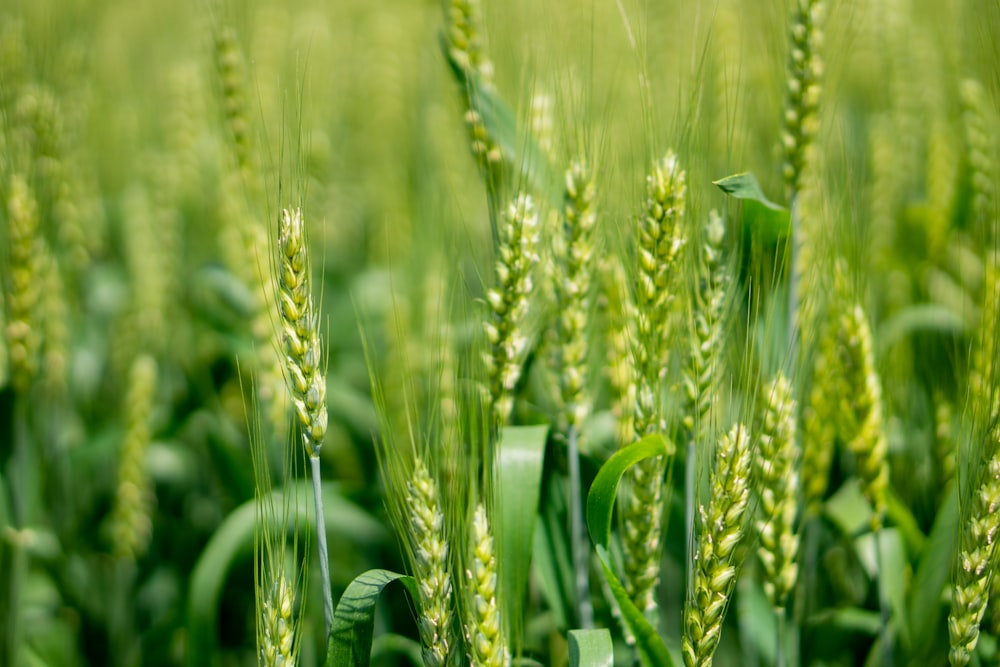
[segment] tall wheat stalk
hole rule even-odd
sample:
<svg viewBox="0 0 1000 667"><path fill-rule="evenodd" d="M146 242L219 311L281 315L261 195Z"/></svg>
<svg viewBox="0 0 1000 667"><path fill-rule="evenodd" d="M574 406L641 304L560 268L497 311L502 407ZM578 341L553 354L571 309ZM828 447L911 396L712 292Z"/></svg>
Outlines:
<svg viewBox="0 0 1000 667"><path fill-rule="evenodd" d="M683 231L686 190L686 174L674 152L669 152L655 167L647 179L645 209L640 216L638 228L638 268L636 275L632 329L636 333L631 352L634 365L635 400L634 429L638 437L667 431L662 412L663 370L666 366L668 329L677 281L673 271L687 241ZM628 483L623 512L623 560L626 588L638 608L651 617L656 611L655 590L658 583L664 476L668 463L663 456L634 465L627 474Z"/></svg>
<svg viewBox="0 0 1000 667"><path fill-rule="evenodd" d="M285 355L285 372L304 447L309 459L315 508L319 562L324 600L324 614L327 636L333 619L333 603L321 488L320 453L328 423L325 370L319 330L318 314L314 305L311 286L310 265L306 242L305 228L300 209L283 209L279 219L276 270L276 280L279 292L280 323Z"/></svg>

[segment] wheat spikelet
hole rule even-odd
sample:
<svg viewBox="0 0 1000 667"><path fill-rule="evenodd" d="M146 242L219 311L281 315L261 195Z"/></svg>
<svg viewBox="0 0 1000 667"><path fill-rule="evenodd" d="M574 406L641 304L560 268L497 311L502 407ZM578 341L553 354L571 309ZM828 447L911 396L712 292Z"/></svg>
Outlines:
<svg viewBox="0 0 1000 667"><path fill-rule="evenodd" d="M871 330L863 309L858 303L846 309L839 321L839 366L844 376L840 408L837 421L842 437L848 448L855 456L857 471L863 494L873 507L873 529L880 528L886 507L889 477L888 462L888 447L883 424L881 382L875 369Z"/></svg>
<svg viewBox="0 0 1000 667"><path fill-rule="evenodd" d="M791 384L780 372L765 390L765 403L758 433L759 449L754 459L755 485L758 490L759 502L756 526L759 539L758 554L764 570L764 590L774 608L784 608L788 595L794 587L797 577L797 558L799 539L794 526L797 510L799 485L798 452L796 437L796 405Z"/></svg>
<svg viewBox="0 0 1000 667"><path fill-rule="evenodd" d="M290 392L307 454L311 457L318 457L326 432L328 420L326 401L326 383L323 370L318 317L315 311L311 289L310 266L306 245L305 229L300 209L283 209L279 220L278 241L278 284L282 334L285 356L285 366Z"/></svg>
<svg viewBox="0 0 1000 667"><path fill-rule="evenodd" d="M488 189L497 190L502 182L504 167L504 155L499 145L486 126L478 108L480 91L493 89L493 65L485 51L483 38L481 9L479 0L450 0L446 9L446 46L449 57L462 76L465 99L465 110L464 119L470 136L472 151L484 175Z"/></svg>
<svg viewBox="0 0 1000 667"><path fill-rule="evenodd" d="M647 194L644 211L639 220L638 262L632 328L635 333L632 349L634 365L635 400L634 429L638 437L665 431L665 424L660 413L662 370L666 365L666 338L672 304L675 298L673 269L686 243L681 227L685 209L686 175L674 153L670 152L655 167L647 180ZM626 589L639 609L650 615L657 609L654 594L659 578L659 563L663 477L666 465L664 456L638 463L629 469L627 490L623 505L623 561Z"/></svg>
<svg viewBox="0 0 1000 667"><path fill-rule="evenodd" d="M152 357L144 355L135 359L130 372L128 391L125 403L126 430L119 458L118 483L111 518L111 536L114 553L119 558L133 562L143 555L148 544L152 529L150 517L151 512L152 494L145 466L145 456L151 437L150 417L152 412L157 380L157 366Z"/></svg>
<svg viewBox="0 0 1000 667"><path fill-rule="evenodd" d="M466 640L468 645L470 663L478 667L506 667L510 661L510 656L501 625L501 618L496 595L497 571L493 537L484 506L480 503L475 510L472 522L472 550L467 575L468 583L467 594L469 598L467 602L468 611L465 626Z"/></svg>
<svg viewBox="0 0 1000 667"><path fill-rule="evenodd" d="M701 249L692 323L693 328L689 356L689 365L685 368L683 379L688 408L682 422L693 442L698 443L705 428L710 410L715 400L715 384L718 367L722 358L725 300L728 281L728 272L722 257L722 245L725 227L721 218L714 209L710 214Z"/></svg>
<svg viewBox="0 0 1000 667"><path fill-rule="evenodd" d="M820 53L823 35L820 26L823 18L824 4L823 0L796 0L796 7L791 26L786 103L782 141L784 152L784 176L789 202L801 189L801 176L810 159L809 152L818 127L818 112L823 67Z"/></svg>
<svg viewBox="0 0 1000 667"><path fill-rule="evenodd" d="M260 664L264 667L292 667L296 664L294 635L295 623L293 616L293 591L286 578L281 572L273 574L273 581L262 604L261 617L262 624L260 642Z"/></svg>
<svg viewBox="0 0 1000 667"><path fill-rule="evenodd" d="M445 529L445 518L440 504L437 484L430 475L424 462L418 458L411 479L407 484L407 497L409 516L408 530L414 573L419 589L421 614L418 625L423 648L424 663L426 667L444 667L450 664L453 646L452 609L452 584L449 569L449 547Z"/></svg>
<svg viewBox="0 0 1000 667"><path fill-rule="evenodd" d="M974 231L983 239L992 238L997 199L996 186L999 176L996 161L996 127L995 115L990 112L986 98L986 93L981 83L972 79L961 81L960 96L963 108L963 116L971 185L971 218Z"/></svg>
<svg viewBox="0 0 1000 667"><path fill-rule="evenodd" d="M749 501L750 491L749 478L751 471L752 459L749 432L738 424L718 442L711 486L711 495L708 507L700 506L701 526L695 558L693 596L685 605L682 649L685 665L704 667L710 666L720 639L723 620L730 601L738 570L736 554L744 533L745 514Z"/></svg>
<svg viewBox="0 0 1000 667"><path fill-rule="evenodd" d="M558 328L559 333L558 344L560 375L560 391L566 420L570 428L579 429L590 410L587 392L587 363L589 326L591 306L591 276L593 272L594 244L592 236L596 220L594 181L585 162L576 160L566 172L563 214L563 235L558 246L561 262L560 279L556 281L557 303L559 309Z"/></svg>
<svg viewBox="0 0 1000 667"><path fill-rule="evenodd" d="M997 532L1000 527L1000 442L996 431L991 431L985 438L985 453L989 458L979 474L969 499L968 512L963 518L952 585L951 606L948 622L950 641L949 661L953 667L968 665L979 640L980 626L987 606L996 557Z"/></svg>
<svg viewBox="0 0 1000 667"><path fill-rule="evenodd" d="M246 109L246 92L247 88L244 57L235 30L230 27L221 27L215 35L215 63L221 87L223 108L240 172L246 177L254 173L252 158L249 122Z"/></svg>
<svg viewBox="0 0 1000 667"><path fill-rule="evenodd" d="M532 291L531 269L537 261L538 219L531 196L521 194L509 207L499 229L494 286L486 293L490 312L485 329L490 348L486 356L490 397L496 423L501 426L508 421L513 405L513 392L519 378L527 341L525 318L528 308L528 298Z"/></svg>
<svg viewBox="0 0 1000 667"><path fill-rule="evenodd" d="M6 283L8 315L5 332L11 379L16 391L23 393L27 391L37 375L42 337L39 319L40 290L43 283L43 262L37 203L25 179L15 174L10 181L7 203L7 233L6 240L7 268Z"/></svg>
<svg viewBox="0 0 1000 667"><path fill-rule="evenodd" d="M636 279L634 316L636 337L633 348L638 382L636 422L636 432L641 435L664 429L658 412L660 373L666 363L666 334L672 304L675 298L673 269L686 243L682 228L685 209L686 175L674 153L669 151L647 178L647 191L644 213L639 217L638 234L638 268Z"/></svg>

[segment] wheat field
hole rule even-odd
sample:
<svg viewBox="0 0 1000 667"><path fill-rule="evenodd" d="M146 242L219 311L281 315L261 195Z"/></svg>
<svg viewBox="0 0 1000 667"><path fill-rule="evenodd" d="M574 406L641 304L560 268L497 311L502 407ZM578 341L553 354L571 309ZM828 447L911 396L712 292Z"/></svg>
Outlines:
<svg viewBox="0 0 1000 667"><path fill-rule="evenodd" d="M0 17L0 666L627 666L993 665L1000 658L1000 333L1000 3L990 0L705 0L556 0L206 1L6 0Z"/></svg>

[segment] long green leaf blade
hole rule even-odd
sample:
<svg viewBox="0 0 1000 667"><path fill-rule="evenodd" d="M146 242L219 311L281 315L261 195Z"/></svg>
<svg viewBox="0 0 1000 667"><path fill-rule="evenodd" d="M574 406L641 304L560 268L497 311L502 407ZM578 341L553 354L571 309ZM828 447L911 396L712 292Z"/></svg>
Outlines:
<svg viewBox="0 0 1000 667"><path fill-rule="evenodd" d="M666 441L662 435L653 434L615 453L601 468L594 480L587 501L587 518L588 528L595 545L606 581L621 611L623 619L635 640L643 664L649 667L670 667L674 664L664 643L650 623L632 602L610 564L609 547L614 504L620 480L628 468L643 460L666 454L668 450Z"/></svg>
<svg viewBox="0 0 1000 667"><path fill-rule="evenodd" d="M344 667L350 665L356 667L366 667L370 664L374 627L374 613L378 598L384 588L393 581L400 581L408 590L414 605L420 604L416 582L413 577L381 569L374 569L361 574L348 586L337 605L331 630L326 660L326 667Z"/></svg>
<svg viewBox="0 0 1000 667"><path fill-rule="evenodd" d="M512 628L523 616L520 611L524 601L532 557L535 520L538 510L544 452L548 431L548 426L515 426L503 428L500 435L500 449L497 471L499 500L497 504L500 524L497 530L499 541L499 560L502 607L508 613Z"/></svg>

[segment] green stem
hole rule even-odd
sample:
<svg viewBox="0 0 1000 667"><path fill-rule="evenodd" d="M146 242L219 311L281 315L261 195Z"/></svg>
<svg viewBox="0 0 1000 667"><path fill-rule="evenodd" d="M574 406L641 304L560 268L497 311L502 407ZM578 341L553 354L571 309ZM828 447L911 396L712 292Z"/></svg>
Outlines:
<svg viewBox="0 0 1000 667"><path fill-rule="evenodd" d="M882 645L883 660L881 664L885 667L892 667L893 661L892 639L889 630L890 605L887 588L882 573L884 569L883 556L883 530L880 526L875 532L876 550L876 574L880 612L880 638Z"/></svg>
<svg viewBox="0 0 1000 667"><path fill-rule="evenodd" d="M21 625L20 620L21 595L22 583L26 577L28 570L29 558L27 548L25 544L26 537L23 532L13 532L5 536L12 551L8 597L9 602L6 629L8 664L13 665L20 664Z"/></svg>
<svg viewBox="0 0 1000 667"><path fill-rule="evenodd" d="M790 360L790 367L794 368L797 358L796 352L798 333L798 313L800 298L796 263L800 251L801 235L797 194L793 194L789 203L790 221L788 283L788 337Z"/></svg>
<svg viewBox="0 0 1000 667"><path fill-rule="evenodd" d="M785 660L784 647L786 631L787 614L785 607L780 607L775 610L776 614L776 628L775 632L776 642L775 667L785 667Z"/></svg>
<svg viewBox="0 0 1000 667"><path fill-rule="evenodd" d="M315 506L317 543L323 595L325 628L325 637L328 642L334 615L334 610L331 585L327 540L322 499L320 461L318 455L310 456L310 461L312 480L313 495Z"/></svg>
<svg viewBox="0 0 1000 667"><path fill-rule="evenodd" d="M695 454L696 449L693 437L687 444L685 463L685 550L688 566L688 585L687 592L688 596L693 596L694 590L694 577L690 574L694 571L695 537L695 505L696 501L695 484L696 475Z"/></svg>
<svg viewBox="0 0 1000 667"><path fill-rule="evenodd" d="M570 426L568 430L567 446L569 463L569 484L568 495L570 530L576 585L577 605L580 627L584 629L591 629L593 625L593 610L590 598L589 575L589 544L585 533L582 509L583 503L577 428Z"/></svg>
<svg viewBox="0 0 1000 667"><path fill-rule="evenodd" d="M112 621L109 630L109 640L117 660L116 664L126 667L130 665L141 664L141 660L135 653L136 644L132 642L134 638L134 586L136 571L135 563L129 561L125 559L119 559L114 564L114 591L109 612Z"/></svg>
<svg viewBox="0 0 1000 667"><path fill-rule="evenodd" d="M21 609L21 590L28 571L29 559L26 542L28 538L24 530L29 521L28 515L37 496L34 492L37 487L37 478L33 473L33 459L31 455L27 419L27 400L20 395L15 397L13 408L14 432L13 453L7 475L9 481L10 501L9 525L0 536L0 547L6 544L10 554L7 587L7 610L0 614L0 656L6 655L9 665L19 664L20 655Z"/></svg>

